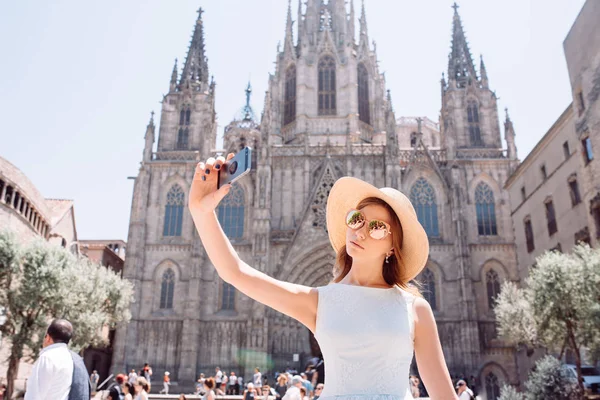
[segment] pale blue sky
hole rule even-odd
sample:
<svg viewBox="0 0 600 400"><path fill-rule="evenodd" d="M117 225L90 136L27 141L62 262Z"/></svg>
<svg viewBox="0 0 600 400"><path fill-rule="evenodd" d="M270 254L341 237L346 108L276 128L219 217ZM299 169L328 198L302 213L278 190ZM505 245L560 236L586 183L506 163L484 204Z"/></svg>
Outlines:
<svg viewBox="0 0 600 400"><path fill-rule="evenodd" d="M45 197L74 199L79 239L127 239L133 181L126 178L137 174L143 150L145 126L153 109L159 116L161 95L167 92L174 59L184 60L199 6L204 7L205 35L210 73L215 76L219 135L244 102L244 88L250 77L254 90L252 105L260 116L269 73L273 71L277 43L283 40L287 5L286 0L190 0L102 1L58 0L46 1L20 0L4 3L0 15L0 153L28 176ZM516 129L519 156L522 160L572 100L562 43L585 0L461 0L459 12L478 68L479 53L484 55L491 88L497 92L501 118L507 105ZM397 116L426 116L437 121L441 102L439 80L446 69L451 36L452 0L365 0L370 38L376 41L381 73L385 72ZM296 21L297 0L292 1L293 17ZM360 0L355 0L355 9L360 11Z"/></svg>

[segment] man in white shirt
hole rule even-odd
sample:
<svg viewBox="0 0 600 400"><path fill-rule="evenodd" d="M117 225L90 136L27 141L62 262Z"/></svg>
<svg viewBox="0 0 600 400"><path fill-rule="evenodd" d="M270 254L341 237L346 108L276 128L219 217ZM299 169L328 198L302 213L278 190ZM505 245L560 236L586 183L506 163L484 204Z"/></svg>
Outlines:
<svg viewBox="0 0 600 400"><path fill-rule="evenodd" d="M135 370L136 369L132 369L128 376L128 382L133 385L137 380L138 376Z"/></svg>
<svg viewBox="0 0 600 400"><path fill-rule="evenodd" d="M67 400L70 392L73 378L74 368L74 361L70 352L67 346L73 334L73 328L70 322L61 319L52 321L48 328L43 340L43 349L34 365L30 376L27 382L27 388L25 396L25 400ZM85 384L90 385L86 375Z"/></svg>
<svg viewBox="0 0 600 400"><path fill-rule="evenodd" d="M475 399L475 398L471 389L469 388L464 380L459 380L456 385L456 388L458 392L459 398L459 400L471 400Z"/></svg>
<svg viewBox="0 0 600 400"><path fill-rule="evenodd" d="M303 400L301 395L300 388L303 387L303 380L301 376L295 374L291 381L291 386L286 392L282 400Z"/></svg>

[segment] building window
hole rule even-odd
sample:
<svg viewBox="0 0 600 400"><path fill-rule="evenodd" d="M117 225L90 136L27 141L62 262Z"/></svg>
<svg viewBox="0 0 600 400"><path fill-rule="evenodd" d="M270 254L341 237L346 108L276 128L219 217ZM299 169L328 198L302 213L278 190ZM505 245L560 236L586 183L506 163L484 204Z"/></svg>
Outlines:
<svg viewBox="0 0 600 400"><path fill-rule="evenodd" d="M572 206L575 206L581 203L581 198L579 190L578 185L577 179L575 174L573 174L569 179L568 181Z"/></svg>
<svg viewBox="0 0 600 400"><path fill-rule="evenodd" d="M498 379L491 371L485 378L485 387L488 400L497 400L500 396L500 387Z"/></svg>
<svg viewBox="0 0 600 400"><path fill-rule="evenodd" d="M581 116L585 110L585 104L583 92L582 90L579 90L577 94L578 106L578 115Z"/></svg>
<svg viewBox="0 0 600 400"><path fill-rule="evenodd" d="M425 268L421 275L422 293L425 299L430 305L433 310L437 310L436 293L435 281L435 277L433 273L429 268Z"/></svg>
<svg viewBox="0 0 600 400"><path fill-rule="evenodd" d="M318 66L318 115L336 115L336 69L335 60L330 56L325 56L320 59Z"/></svg>
<svg viewBox="0 0 600 400"><path fill-rule="evenodd" d="M600 193L598 193L590 202L590 211L593 217L596 229L596 238L600 238Z"/></svg>
<svg viewBox="0 0 600 400"><path fill-rule="evenodd" d="M497 230L495 210L495 204L493 190L486 184L482 182L476 187L475 194L476 212L477 218L478 234L483 236L492 235L497 235Z"/></svg>
<svg viewBox="0 0 600 400"><path fill-rule="evenodd" d="M478 147L483 147L483 142L481 136L479 121L479 110L477 102L473 101L469 101L467 107L468 127L471 146Z"/></svg>
<svg viewBox="0 0 600 400"><path fill-rule="evenodd" d="M410 192L410 198L413 205L415 207L419 222L422 224L428 236L433 237L439 237L438 216L437 204L435 197L435 193L431 185L423 178L419 178L413 185Z"/></svg>
<svg viewBox="0 0 600 400"><path fill-rule="evenodd" d="M191 113L190 109L187 109L186 112L186 116L185 125L190 125L190 119Z"/></svg>
<svg viewBox="0 0 600 400"><path fill-rule="evenodd" d="M521 196L523 203L526 199L526 191L524 186L522 187L521 188Z"/></svg>
<svg viewBox="0 0 600 400"><path fill-rule="evenodd" d="M291 65L291 66L287 68L285 75L285 83L284 106L284 120L283 124L286 125L294 121L296 116L296 69L295 65Z"/></svg>
<svg viewBox="0 0 600 400"><path fill-rule="evenodd" d="M416 132L412 132L410 135L410 143L411 147L415 147L417 144L417 134Z"/></svg>
<svg viewBox="0 0 600 400"><path fill-rule="evenodd" d="M174 286L175 280L175 275L172 269L170 268L163 273L161 285L160 302L160 309L172 309L173 307Z"/></svg>
<svg viewBox="0 0 600 400"><path fill-rule="evenodd" d="M547 178L547 173L545 165L543 165L540 167L540 171L542 176L542 180L544 180L544 182Z"/></svg>
<svg viewBox="0 0 600 400"><path fill-rule="evenodd" d="M587 243L585 244L591 245L591 241L589 229L586 225L586 227L582 229L575 233L574 237L576 237L574 241L576 245L580 244L580 242Z"/></svg>
<svg viewBox="0 0 600 400"><path fill-rule="evenodd" d="M226 282L223 282L222 287L222 295L221 310L235 310L235 288L230 284Z"/></svg>
<svg viewBox="0 0 600 400"><path fill-rule="evenodd" d="M170 189L167 195L167 202L165 208L165 215L163 231L163 236L181 236L182 232L182 222L184 203L185 195L180 185L176 184Z"/></svg>
<svg viewBox="0 0 600 400"><path fill-rule="evenodd" d="M180 111L180 115L179 126L184 125L185 119L185 111L183 110Z"/></svg>
<svg viewBox="0 0 600 400"><path fill-rule="evenodd" d="M368 72L366 68L363 63L359 63L357 68L358 88L358 107L359 119L367 124L370 124L370 116L369 93L369 77Z"/></svg>
<svg viewBox="0 0 600 400"><path fill-rule="evenodd" d="M583 149L582 149L585 162L586 165L593 160L593 156L592 145L590 137L589 136L581 140Z"/></svg>
<svg viewBox="0 0 600 400"><path fill-rule="evenodd" d="M550 236L557 232L557 224L554 206L553 205L553 201L550 199L545 202L546 215L548 231Z"/></svg>
<svg viewBox="0 0 600 400"><path fill-rule="evenodd" d="M530 254L535 248L533 230L531 220L530 218L526 218L524 222L525 237L526 239L527 250Z"/></svg>
<svg viewBox="0 0 600 400"><path fill-rule="evenodd" d="M495 306L495 300L500 292L500 280L497 272L491 269L486 273L486 285L487 289L488 309L493 310Z"/></svg>
<svg viewBox="0 0 600 400"><path fill-rule="evenodd" d="M568 159L570 155L570 150L568 141L565 141L563 144L563 151L565 159Z"/></svg>
<svg viewBox="0 0 600 400"><path fill-rule="evenodd" d="M218 218L224 232L229 239L240 239L243 237L244 229L245 199L244 192L240 185L234 183L229 193L221 202L218 208Z"/></svg>
<svg viewBox="0 0 600 400"><path fill-rule="evenodd" d="M178 135L177 146L177 150L184 150L188 148L189 131L188 128L179 128Z"/></svg>

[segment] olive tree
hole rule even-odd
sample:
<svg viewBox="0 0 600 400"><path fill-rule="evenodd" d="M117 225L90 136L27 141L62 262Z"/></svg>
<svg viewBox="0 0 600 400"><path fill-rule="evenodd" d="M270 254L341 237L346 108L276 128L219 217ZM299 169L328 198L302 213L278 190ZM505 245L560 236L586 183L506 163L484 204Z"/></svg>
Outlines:
<svg viewBox="0 0 600 400"><path fill-rule="evenodd" d="M582 350L587 349L592 353L596 353L600 347L600 251L583 244L574 247L571 253L565 254L554 251L547 252L537 258L536 264L531 268L523 288L519 288L513 283L508 282L503 285L501 292L498 296L495 311L500 333L504 340L514 344L523 344L534 347L544 347L562 357L566 348L570 349L575 354L579 389L583 392L582 363Z"/></svg>
<svg viewBox="0 0 600 400"><path fill-rule="evenodd" d="M73 350L78 351L88 346L100 346L106 344L106 338L102 336L102 328L107 327L115 327L118 322L127 322L130 318L129 307L133 297L133 288L131 283L123 279L114 272L85 258L78 258L62 247L50 244L39 237L23 247L12 232L5 230L0 233L0 304L4 304L3 315L4 322L0 327L0 333L10 341L11 348L8 360L7 382L8 398L11 396L21 359L32 360L37 357L49 321L55 318L65 318L74 325L74 334L70 346Z"/></svg>

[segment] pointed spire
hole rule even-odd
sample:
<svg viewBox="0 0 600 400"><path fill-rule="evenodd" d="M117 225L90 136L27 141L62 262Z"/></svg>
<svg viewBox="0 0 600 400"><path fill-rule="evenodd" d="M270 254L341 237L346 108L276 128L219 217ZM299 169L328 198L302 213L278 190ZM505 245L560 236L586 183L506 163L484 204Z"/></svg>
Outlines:
<svg viewBox="0 0 600 400"><path fill-rule="evenodd" d="M154 111L152 111L149 123L148 123L145 135L145 143L143 155L143 162L149 162L152 158L152 154L153 144L155 140L155 134L154 115Z"/></svg>
<svg viewBox="0 0 600 400"><path fill-rule="evenodd" d="M362 0L362 4L360 22L359 20L360 28L359 26L360 32L360 41L362 44L363 40L368 46L368 32L365 9L364 0Z"/></svg>
<svg viewBox="0 0 600 400"><path fill-rule="evenodd" d="M302 40L304 36L305 30L305 24L302 18L302 0L298 0L298 10L297 23L298 37L297 41L298 45L298 49L302 48L301 47Z"/></svg>
<svg viewBox="0 0 600 400"><path fill-rule="evenodd" d="M170 82L170 91L174 91L176 87L177 83L178 73L177 59L176 57L174 65Z"/></svg>
<svg viewBox="0 0 600 400"><path fill-rule="evenodd" d="M354 0L350 0L350 11L348 25L348 34L350 38L350 42L354 45L355 37L355 15L354 4Z"/></svg>
<svg viewBox="0 0 600 400"><path fill-rule="evenodd" d="M291 7L291 0L288 0L288 5L286 25L286 32L284 42L284 54L291 54L293 47L293 25Z"/></svg>
<svg viewBox="0 0 600 400"><path fill-rule="evenodd" d="M484 88L489 88L489 83L485 66L482 55L480 55L480 69L481 83Z"/></svg>
<svg viewBox="0 0 600 400"><path fill-rule="evenodd" d="M518 156L517 154L517 150L516 146L515 139L516 134L515 133L513 124L511 120L508 112L508 108L505 108L506 115L504 124L505 130L505 139L507 143L507 156L509 159L516 160Z"/></svg>
<svg viewBox="0 0 600 400"><path fill-rule="evenodd" d="M465 87L469 81L477 80L477 77L473 61L463 29L461 20L457 10L459 6L455 2L452 8L454 8L453 24L452 47L449 57L448 72L448 79L451 81L456 81L456 87Z"/></svg>
<svg viewBox="0 0 600 400"><path fill-rule="evenodd" d="M201 7L198 11L198 16L190 45L188 51L181 78L180 83L188 81L191 82L198 82L207 83L209 74L208 67L208 61L205 55L205 50L202 15L203 11Z"/></svg>

